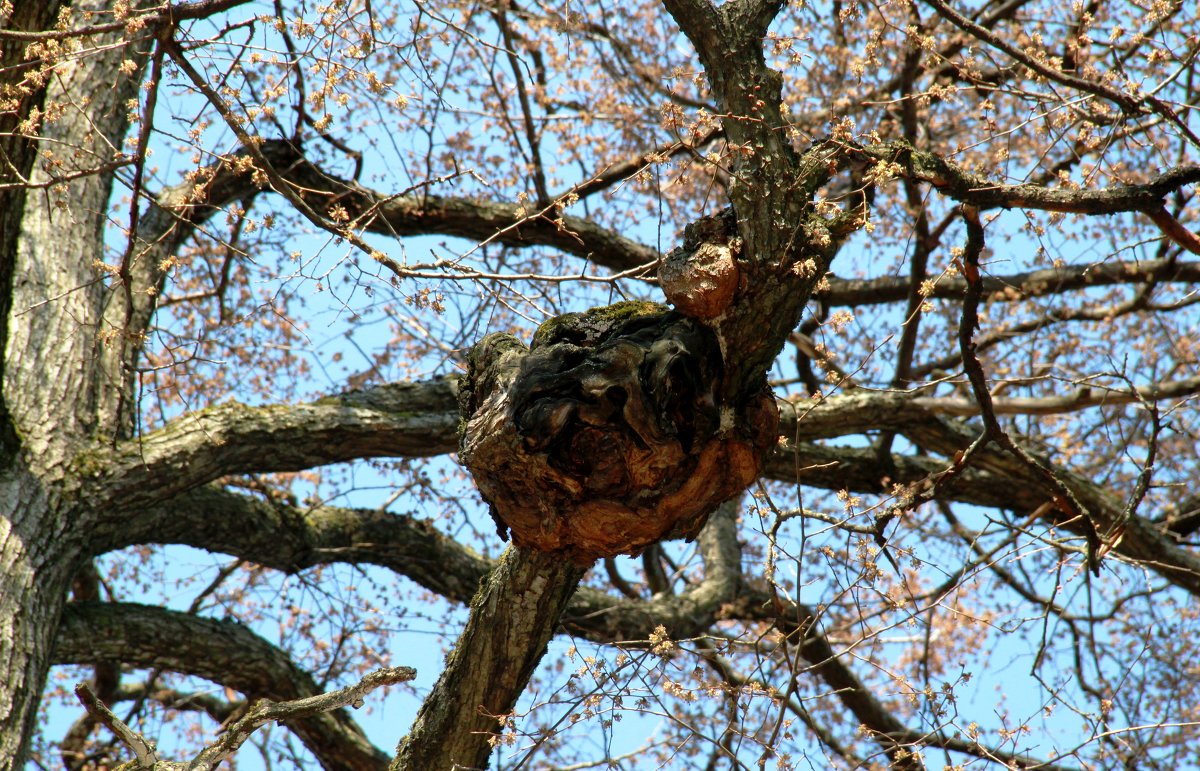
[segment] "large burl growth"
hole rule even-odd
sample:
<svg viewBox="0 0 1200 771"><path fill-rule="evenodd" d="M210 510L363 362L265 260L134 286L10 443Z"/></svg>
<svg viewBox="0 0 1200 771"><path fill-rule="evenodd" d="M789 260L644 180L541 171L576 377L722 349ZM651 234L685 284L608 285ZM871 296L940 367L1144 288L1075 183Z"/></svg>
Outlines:
<svg viewBox="0 0 1200 771"><path fill-rule="evenodd" d="M704 324L654 303L626 302L553 319L539 328L529 348L509 334L490 334L471 350L468 375L459 389L462 411L461 461L469 468L500 529L520 545L546 551L562 551L582 563L622 553L635 553L669 535L693 536L714 506L740 492L757 476L765 450L775 441L777 417L773 400L765 387L745 404L724 404L721 393L722 359L716 335Z"/></svg>

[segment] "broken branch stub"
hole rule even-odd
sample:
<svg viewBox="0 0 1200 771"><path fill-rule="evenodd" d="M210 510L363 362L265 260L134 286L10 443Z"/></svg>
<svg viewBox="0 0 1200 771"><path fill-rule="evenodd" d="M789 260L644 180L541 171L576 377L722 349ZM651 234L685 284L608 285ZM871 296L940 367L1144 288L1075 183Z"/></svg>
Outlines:
<svg viewBox="0 0 1200 771"><path fill-rule="evenodd" d="M778 418L772 397L765 389L744 405L724 404L720 392L722 361L716 335L703 324L653 303L627 302L555 318L539 327L529 350L512 335L490 334L470 351L468 375L459 387L463 419L459 454L491 508L502 537L510 532L516 544L545 551L562 551L580 563L624 553L635 553L669 535L695 536L710 510L743 490L758 474L765 451L774 444Z"/></svg>

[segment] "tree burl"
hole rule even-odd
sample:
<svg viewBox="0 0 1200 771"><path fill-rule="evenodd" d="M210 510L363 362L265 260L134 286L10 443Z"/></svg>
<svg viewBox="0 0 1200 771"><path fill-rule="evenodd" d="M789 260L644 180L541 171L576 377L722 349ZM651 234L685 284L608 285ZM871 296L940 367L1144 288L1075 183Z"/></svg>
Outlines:
<svg viewBox="0 0 1200 771"><path fill-rule="evenodd" d="M743 405L725 403L721 393L723 362L716 334L704 324L653 302L626 302L554 318L538 329L529 348L510 334L490 334L471 350L467 377L459 388L463 422L460 441L461 461L469 468L504 537L509 531L515 543L544 551L562 551L583 565L602 557L636 553L666 536L693 536L716 505L743 491L758 475L764 453L775 442L778 415L766 385Z"/></svg>

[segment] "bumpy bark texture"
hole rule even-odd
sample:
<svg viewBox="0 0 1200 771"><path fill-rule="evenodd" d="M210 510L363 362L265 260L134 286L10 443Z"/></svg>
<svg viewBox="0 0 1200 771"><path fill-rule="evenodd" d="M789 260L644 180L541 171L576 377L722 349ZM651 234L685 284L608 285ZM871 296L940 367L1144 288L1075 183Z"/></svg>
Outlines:
<svg viewBox="0 0 1200 771"><path fill-rule="evenodd" d="M668 535L694 536L711 510L744 489L758 474L765 451L775 443L777 419L774 401L766 389L743 405L726 404L721 396L722 354L715 334L699 322L655 304L627 302L557 318L540 327L529 349L511 335L490 335L473 348L468 376L460 391L464 425L460 455L492 509L502 536L510 532L516 544L543 551L563 551L583 565L599 557L637 552Z"/></svg>

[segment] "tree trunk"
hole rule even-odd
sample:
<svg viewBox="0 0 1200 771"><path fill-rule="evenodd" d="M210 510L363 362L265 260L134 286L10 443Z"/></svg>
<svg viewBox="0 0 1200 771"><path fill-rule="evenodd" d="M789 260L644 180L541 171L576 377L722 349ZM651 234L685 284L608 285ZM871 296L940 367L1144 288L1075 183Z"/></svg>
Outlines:
<svg viewBox="0 0 1200 771"><path fill-rule="evenodd" d="M0 155L28 181L46 186L29 195L16 186L0 192L0 293L3 297L0 427L0 647L0 771L23 767L61 611L71 580L82 559L92 511L78 503L86 498L73 463L79 450L99 437L115 439L119 432L111 395L127 378L104 350L104 301L122 292L108 289L94 263L103 258L105 218L112 187L113 148L122 148L129 125L127 100L138 97L139 74L112 80L123 58L144 59L146 46L113 46L93 55L69 60L24 59L24 47L5 41L0 61L8 78L21 78L37 67L55 68L46 88L25 97L17 112L0 114ZM52 26L59 2L17 2L6 28L38 32ZM56 187L34 158L40 153L54 153L62 173L105 168ZM21 126L21 134L43 137L41 143L12 132L21 120L32 115L34 108L60 113L51 123ZM125 350L124 334L116 337L115 348ZM98 2L79 2L75 8L100 7Z"/></svg>
<svg viewBox="0 0 1200 771"><path fill-rule="evenodd" d="M63 537L69 527L66 514L52 506L51 497L37 478L23 469L10 469L0 479L0 509L6 516L0 518L0 771L11 771L24 766L25 740L32 734L63 602L76 564L74 539Z"/></svg>
<svg viewBox="0 0 1200 771"><path fill-rule="evenodd" d="M391 765L392 771L433 771L486 768L495 736L501 732L502 723L524 690L586 568L556 553L537 551L510 545L494 571L486 578L472 602L468 623L447 661L446 668L420 710L410 733L404 738Z"/></svg>
<svg viewBox="0 0 1200 771"><path fill-rule="evenodd" d="M13 304L12 289L18 270L17 252L20 244L22 214L27 198L26 188L15 186L0 190L0 343L4 353L0 359L0 438L0 524L0 771L6 771L23 766L25 737L31 734L47 668L48 646L57 625L58 607L66 582L47 574L54 557L40 550L46 542L42 539L47 507L47 495L36 478L26 469L20 456L19 432L8 399L8 355ZM26 95L15 110L0 112L0 156L15 175L28 178L36 153L35 142L15 132L17 126L44 103L44 89ZM17 2L4 28L29 32L46 28L58 10L58 2ZM14 87L24 75L17 67L24 61L25 46L9 41L0 48L0 87Z"/></svg>

